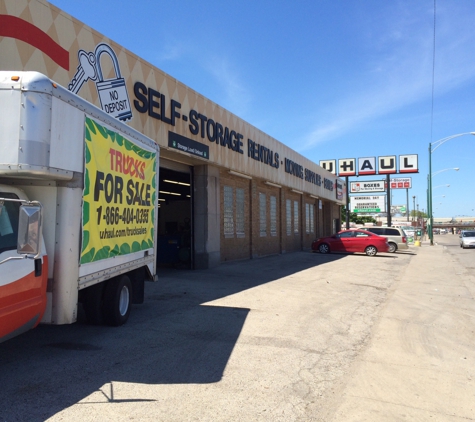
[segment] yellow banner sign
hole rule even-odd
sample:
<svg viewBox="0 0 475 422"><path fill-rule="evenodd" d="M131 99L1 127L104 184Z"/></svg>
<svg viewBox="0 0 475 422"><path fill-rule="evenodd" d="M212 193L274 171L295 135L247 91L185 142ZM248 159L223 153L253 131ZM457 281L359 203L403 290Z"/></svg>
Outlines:
<svg viewBox="0 0 475 422"><path fill-rule="evenodd" d="M156 153L143 149L120 134L103 126L94 120L86 117L85 128L85 172L83 202L83 224L82 249L80 261L83 264L153 248L156 193Z"/></svg>

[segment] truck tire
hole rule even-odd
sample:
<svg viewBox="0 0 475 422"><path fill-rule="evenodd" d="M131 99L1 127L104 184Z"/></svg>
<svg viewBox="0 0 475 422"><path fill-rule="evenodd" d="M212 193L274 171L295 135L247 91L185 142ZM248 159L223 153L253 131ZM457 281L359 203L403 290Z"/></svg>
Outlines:
<svg viewBox="0 0 475 422"><path fill-rule="evenodd" d="M127 275L123 275L112 279L107 282L104 293L104 298L103 313L106 324L112 326L118 326L123 325L127 321L130 314L131 307L132 287L131 281Z"/></svg>
<svg viewBox="0 0 475 422"><path fill-rule="evenodd" d="M90 287L85 290L85 298L83 303L83 307L87 321L91 325L104 325L103 308L103 283L99 283Z"/></svg>

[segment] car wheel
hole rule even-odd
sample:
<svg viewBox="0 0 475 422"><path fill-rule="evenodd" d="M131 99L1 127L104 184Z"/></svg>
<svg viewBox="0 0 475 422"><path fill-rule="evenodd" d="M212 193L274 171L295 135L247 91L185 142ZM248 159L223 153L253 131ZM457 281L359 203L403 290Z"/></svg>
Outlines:
<svg viewBox="0 0 475 422"><path fill-rule="evenodd" d="M371 256L375 256L377 253L378 252L376 247L372 246L367 246L365 250L366 255Z"/></svg>
<svg viewBox="0 0 475 422"><path fill-rule="evenodd" d="M319 246L319 252L323 254L326 254L330 252L330 249L328 244L324 243Z"/></svg>
<svg viewBox="0 0 475 422"><path fill-rule="evenodd" d="M391 242L389 244L388 252L393 253L395 253L397 250L397 245L395 243Z"/></svg>

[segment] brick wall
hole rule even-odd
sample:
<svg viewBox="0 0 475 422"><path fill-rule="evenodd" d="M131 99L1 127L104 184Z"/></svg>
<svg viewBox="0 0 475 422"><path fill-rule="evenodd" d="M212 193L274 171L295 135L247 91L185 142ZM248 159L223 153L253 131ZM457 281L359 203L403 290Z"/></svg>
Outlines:
<svg viewBox="0 0 475 422"><path fill-rule="evenodd" d="M228 170L220 169L220 177L219 197L221 213L220 226L221 261L227 261L254 258L275 254L291 252L310 249L312 241L318 237L332 234L333 220L339 217L339 208L328 201L322 201L322 209L319 208L319 200L308 195L296 193L286 188L281 188L267 184L263 180L250 179L230 174ZM238 220L237 197L237 189L242 189L244 193L244 232L238 232L237 227ZM311 206L309 210L313 215L313 227L308 226L310 232L307 232L307 220L306 203ZM229 200L232 205L232 210L228 215L225 209L225 190L230 195ZM287 204L290 200L290 235L288 231L287 217L288 213ZM265 215L261 213L261 203L265 203ZM298 218L296 223L295 215L296 205L298 213ZM233 229L230 230L229 220L231 220ZM276 201L273 213L272 201Z"/></svg>

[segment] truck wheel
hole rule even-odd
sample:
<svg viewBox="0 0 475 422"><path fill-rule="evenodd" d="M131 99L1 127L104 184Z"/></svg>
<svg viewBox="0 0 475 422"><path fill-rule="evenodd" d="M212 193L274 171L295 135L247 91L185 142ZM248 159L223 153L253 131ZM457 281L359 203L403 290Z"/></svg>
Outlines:
<svg viewBox="0 0 475 422"><path fill-rule="evenodd" d="M99 283L86 289L85 294L85 299L83 303L83 307L88 324L97 325L101 325L104 323L103 312L103 303L102 299L103 293L103 283Z"/></svg>
<svg viewBox="0 0 475 422"><path fill-rule="evenodd" d="M104 295L104 319L107 324L113 326L119 326L124 324L127 320L129 316L131 307L132 285L128 275L123 275L116 278L109 280L105 288Z"/></svg>

